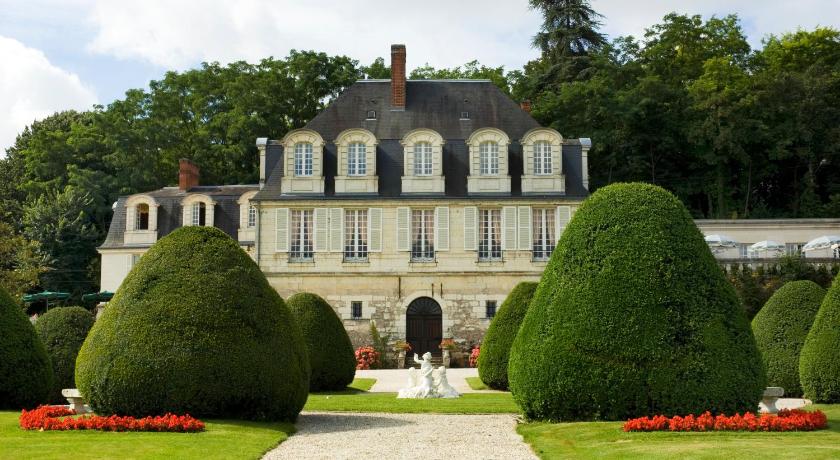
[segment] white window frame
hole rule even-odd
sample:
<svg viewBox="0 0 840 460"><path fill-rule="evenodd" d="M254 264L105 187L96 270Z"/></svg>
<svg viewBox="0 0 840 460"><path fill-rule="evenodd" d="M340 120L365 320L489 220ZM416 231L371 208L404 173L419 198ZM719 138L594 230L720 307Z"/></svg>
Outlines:
<svg viewBox="0 0 840 460"><path fill-rule="evenodd" d="M200 201L192 203L192 226L205 226L207 222L207 207L205 203ZM202 206L204 207L205 215L204 223L201 223L200 215Z"/></svg>
<svg viewBox="0 0 840 460"><path fill-rule="evenodd" d="M432 143L423 141L415 143L413 147L414 155L414 176L431 176L433 173L433 154Z"/></svg>
<svg viewBox="0 0 840 460"><path fill-rule="evenodd" d="M367 262L369 251L368 230L368 209L344 209L345 236L344 247L344 262Z"/></svg>
<svg viewBox="0 0 840 460"><path fill-rule="evenodd" d="M311 261L314 257L314 209L292 209L289 216L290 226L289 257L290 261ZM294 227L297 222L297 228ZM306 231L309 227L309 232Z"/></svg>
<svg viewBox="0 0 840 460"><path fill-rule="evenodd" d="M146 231L151 229L151 206L147 203L138 203L135 207L135 214L134 231ZM142 228L141 225L142 220L141 217L142 214L141 207L145 207L145 212L147 216L146 223L146 228Z"/></svg>
<svg viewBox="0 0 840 460"><path fill-rule="evenodd" d="M256 226L256 219L257 215L256 208L254 205L248 205L248 209L247 228L255 228Z"/></svg>
<svg viewBox="0 0 840 460"><path fill-rule="evenodd" d="M308 142L299 142L294 145L294 170L295 176L302 177L311 177L313 174L313 144Z"/></svg>
<svg viewBox="0 0 840 460"><path fill-rule="evenodd" d="M478 257L479 261L502 261L502 234L503 230L502 225L501 209L479 209L478 251ZM498 228L498 234L495 233Z"/></svg>
<svg viewBox="0 0 840 460"><path fill-rule="evenodd" d="M499 175L499 144L494 141L484 141L479 144L479 153L480 175L487 176L495 176Z"/></svg>
<svg viewBox="0 0 840 460"><path fill-rule="evenodd" d="M533 146L533 155L534 175L550 175L553 173L552 162L552 150L551 145L548 141L544 141L536 141Z"/></svg>
<svg viewBox="0 0 840 460"><path fill-rule="evenodd" d="M431 262L435 260L435 213L434 209L411 209L410 218L411 231L409 237L411 260L413 262Z"/></svg>
<svg viewBox="0 0 840 460"><path fill-rule="evenodd" d="M348 146L348 162L347 164L349 176L366 176L366 144L361 142L351 142Z"/></svg>
<svg viewBox="0 0 840 460"><path fill-rule="evenodd" d="M555 209L551 208L532 208L532 260L537 261L548 261L556 245L555 226Z"/></svg>

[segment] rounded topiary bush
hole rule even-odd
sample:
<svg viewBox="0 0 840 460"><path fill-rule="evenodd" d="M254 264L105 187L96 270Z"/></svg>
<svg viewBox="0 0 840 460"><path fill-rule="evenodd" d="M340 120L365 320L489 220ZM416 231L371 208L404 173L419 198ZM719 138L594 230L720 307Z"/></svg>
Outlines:
<svg viewBox="0 0 840 460"><path fill-rule="evenodd" d="M658 186L636 183L611 185L598 190L581 205L560 239L547 266L512 348L509 367L510 388L516 401L529 418L556 420L618 420L653 414L675 415L755 411L765 385L765 376L751 328L732 286L728 283L684 205L670 193Z"/></svg>
<svg viewBox="0 0 840 460"><path fill-rule="evenodd" d="M307 347L311 373L309 391L343 390L354 380L356 362L352 344L345 328L333 309L324 299L317 295L309 293L298 293L287 300L288 307L300 326Z"/></svg>
<svg viewBox="0 0 840 460"><path fill-rule="evenodd" d="M761 354L767 375L768 385L783 387L786 396L799 397L803 395L799 377L799 356L806 338L825 294L825 289L811 281L803 280L788 282L776 291L752 321L752 326L758 348Z"/></svg>
<svg viewBox="0 0 840 460"><path fill-rule="evenodd" d="M511 346L515 338L538 284L534 282L521 282L510 292L492 321L482 341L478 363L479 378L490 388L501 390L508 390L508 363Z"/></svg>
<svg viewBox="0 0 840 460"><path fill-rule="evenodd" d="M33 326L20 307L3 288L0 288L0 409L13 409L32 408L47 401L52 387L53 375L48 355L44 346L37 336Z"/></svg>
<svg viewBox="0 0 840 460"><path fill-rule="evenodd" d="M84 341L95 320L94 315L84 308L76 306L54 308L39 317L35 325L36 332L45 346L51 362L54 378L52 389L49 400L54 403L65 402L60 390L67 388L75 388L75 365L77 356Z"/></svg>
<svg viewBox="0 0 840 460"><path fill-rule="evenodd" d="M200 417L232 417L249 419L294 420L308 397L309 365L300 329L285 304L250 257L229 236L215 228L189 226L176 230L153 245L130 272L91 330L80 351L76 368L76 384L94 410L100 413L140 416L172 413L187 413Z"/></svg>
<svg viewBox="0 0 840 460"><path fill-rule="evenodd" d="M840 275L835 280L825 296L802 348L799 363L800 379L804 395L815 402L828 403L840 403Z"/></svg>

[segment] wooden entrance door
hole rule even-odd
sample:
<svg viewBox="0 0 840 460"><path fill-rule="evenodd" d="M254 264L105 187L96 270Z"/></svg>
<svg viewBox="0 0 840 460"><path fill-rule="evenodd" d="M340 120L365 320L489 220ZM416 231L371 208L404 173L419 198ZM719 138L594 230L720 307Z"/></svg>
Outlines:
<svg viewBox="0 0 840 460"><path fill-rule="evenodd" d="M406 315L406 340L412 347L412 353L416 353L421 356L426 352L430 352L435 356L441 356L441 351L439 345L442 339L442 311L439 305L434 299L427 297L422 297L412 301L408 308Z"/></svg>

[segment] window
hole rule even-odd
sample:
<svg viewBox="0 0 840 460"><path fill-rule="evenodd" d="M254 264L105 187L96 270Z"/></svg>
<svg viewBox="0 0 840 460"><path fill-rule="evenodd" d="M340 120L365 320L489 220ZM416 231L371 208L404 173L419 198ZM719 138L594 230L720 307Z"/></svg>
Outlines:
<svg viewBox="0 0 840 460"><path fill-rule="evenodd" d="M485 307L486 311L486 318L492 318L495 316L497 308L497 301L493 301L489 300L486 303Z"/></svg>
<svg viewBox="0 0 840 460"><path fill-rule="evenodd" d="M369 119L376 119L376 111L374 110L369 110L368 112L367 110L366 118Z"/></svg>
<svg viewBox="0 0 840 460"><path fill-rule="evenodd" d="M742 258L750 258L752 255L750 250L749 249L751 245L751 243L741 243L739 247L739 256Z"/></svg>
<svg viewBox="0 0 840 460"><path fill-rule="evenodd" d="M366 173L366 144L355 142L348 145L348 175L353 176L364 176Z"/></svg>
<svg viewBox="0 0 840 460"><path fill-rule="evenodd" d="M488 261L501 260L502 255L501 246L501 210L497 209L482 209L479 213L479 261Z"/></svg>
<svg viewBox="0 0 840 460"><path fill-rule="evenodd" d="M460 117L460 119L464 120L468 120L470 117L470 115L468 111L462 111Z"/></svg>
<svg viewBox="0 0 840 460"><path fill-rule="evenodd" d="M249 205L248 210L248 215L247 226L248 228L252 228L256 227L256 218L257 216L256 207L252 205Z"/></svg>
<svg viewBox="0 0 840 460"><path fill-rule="evenodd" d="M141 254L132 254L131 257L131 268L132 268L138 263L142 256Z"/></svg>
<svg viewBox="0 0 840 460"><path fill-rule="evenodd" d="M309 260L313 258L313 210L291 210L290 259L294 261Z"/></svg>
<svg viewBox="0 0 840 460"><path fill-rule="evenodd" d="M792 256L803 256L802 249L805 243L786 243L786 251L787 255Z"/></svg>
<svg viewBox="0 0 840 460"><path fill-rule="evenodd" d="M433 261L435 256L434 249L434 211L430 209L413 209L411 212L411 260L420 262L427 261Z"/></svg>
<svg viewBox="0 0 840 460"><path fill-rule="evenodd" d="M432 147L430 142L419 142L414 145L414 176L428 176L432 175Z"/></svg>
<svg viewBox="0 0 840 460"><path fill-rule="evenodd" d="M192 206L192 226L206 226L206 207L205 203L201 202L195 202Z"/></svg>
<svg viewBox="0 0 840 460"><path fill-rule="evenodd" d="M533 209L532 215L533 241L533 260L541 261L549 259L554 249L556 241L555 237L554 224L555 213L553 209Z"/></svg>
<svg viewBox="0 0 840 460"><path fill-rule="evenodd" d="M344 261L366 261L368 257L367 228L367 210L345 210L345 238Z"/></svg>
<svg viewBox="0 0 840 460"><path fill-rule="evenodd" d="M313 147L311 143L306 143L302 142L295 144L294 150L294 172L296 176L312 176L313 172Z"/></svg>
<svg viewBox="0 0 840 460"><path fill-rule="evenodd" d="M362 311L363 303L360 301L352 301L351 304L351 318L354 319L361 319L362 317Z"/></svg>
<svg viewBox="0 0 840 460"><path fill-rule="evenodd" d="M549 143L545 141L539 141L534 144L534 175L548 175L552 174L552 160L551 147Z"/></svg>
<svg viewBox="0 0 840 460"><path fill-rule="evenodd" d="M141 203L136 206L135 210L136 214L135 223L135 230L149 230L149 205L145 203Z"/></svg>
<svg viewBox="0 0 840 460"><path fill-rule="evenodd" d="M499 171L499 147L496 142L488 141L480 144L479 149L480 171L480 175L498 175Z"/></svg>

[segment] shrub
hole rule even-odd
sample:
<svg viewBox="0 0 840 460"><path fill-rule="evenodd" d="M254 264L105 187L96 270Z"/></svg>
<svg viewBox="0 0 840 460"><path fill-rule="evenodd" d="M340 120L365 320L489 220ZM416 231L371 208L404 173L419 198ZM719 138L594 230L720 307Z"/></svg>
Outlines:
<svg viewBox="0 0 840 460"><path fill-rule="evenodd" d="M229 236L215 228L189 226L176 230L153 245L130 272L90 332L79 353L76 370L78 388L97 413L142 416L170 413L187 413L200 417L230 417L250 419L294 420L306 401L309 383L309 366L301 331L288 309L254 262Z"/></svg>
<svg viewBox="0 0 840 460"><path fill-rule="evenodd" d="M840 403L840 276L837 276L824 298L803 346L799 361L800 379L805 396L817 402L830 403Z"/></svg>
<svg viewBox="0 0 840 460"><path fill-rule="evenodd" d="M501 390L508 390L508 363L511 346L515 338L536 289L538 283L530 282L520 282L510 293L493 319L487 331L482 344L481 358L478 365L479 378L490 388Z"/></svg>
<svg viewBox="0 0 840 460"><path fill-rule="evenodd" d="M56 403L65 402L60 391L65 388L75 388L75 381L74 377L76 360L79 350L94 322L94 315L81 306L53 308L39 317L35 325L35 329L46 349L52 364L54 378L49 401Z"/></svg>
<svg viewBox="0 0 840 460"><path fill-rule="evenodd" d="M47 351L37 335L33 326L20 307L3 288L0 288L0 409L17 409L34 407L46 401L52 387L53 375Z"/></svg>
<svg viewBox="0 0 840 460"><path fill-rule="evenodd" d="M799 397L803 394L799 379L799 358L802 347L825 294L825 290L812 281L790 281L777 290L752 321L752 326L758 348L761 353L767 376L768 385L783 387L787 396Z"/></svg>
<svg viewBox="0 0 840 460"><path fill-rule="evenodd" d="M353 348L345 328L333 309L324 299L317 295L309 293L302 293L291 296L287 301L289 309L297 321L302 331L304 340L307 345L311 373L309 391L339 390L343 389L352 382L355 374L356 362Z"/></svg>
<svg viewBox="0 0 840 460"><path fill-rule="evenodd" d="M619 420L646 415L671 415L754 411L765 387L765 376L751 328L732 286L728 283L684 205L677 198L660 187L647 184L615 184L599 189L583 203L562 235L544 273L512 347L509 368L510 385L514 398L529 418L554 420L595 419Z"/></svg>

